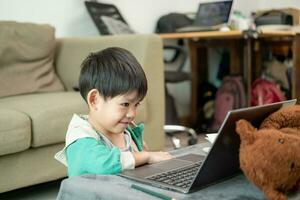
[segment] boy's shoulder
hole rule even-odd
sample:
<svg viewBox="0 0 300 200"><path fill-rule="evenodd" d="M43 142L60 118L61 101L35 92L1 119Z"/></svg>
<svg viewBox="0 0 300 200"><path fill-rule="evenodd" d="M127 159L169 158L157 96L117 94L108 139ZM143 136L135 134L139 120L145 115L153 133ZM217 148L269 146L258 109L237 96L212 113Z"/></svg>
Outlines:
<svg viewBox="0 0 300 200"><path fill-rule="evenodd" d="M98 134L96 132L89 123L86 115L80 115L74 114L69 124L68 129L66 135L66 146L81 138L91 137L97 139L98 141L99 137Z"/></svg>

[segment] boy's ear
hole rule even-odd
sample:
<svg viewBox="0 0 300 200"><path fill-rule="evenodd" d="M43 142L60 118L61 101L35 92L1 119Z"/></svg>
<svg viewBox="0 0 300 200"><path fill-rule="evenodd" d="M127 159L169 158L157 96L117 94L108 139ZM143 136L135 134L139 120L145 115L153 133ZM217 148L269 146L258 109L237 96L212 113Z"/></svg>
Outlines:
<svg viewBox="0 0 300 200"><path fill-rule="evenodd" d="M93 89L89 91L87 95L87 102L88 104L90 109L96 109L96 105L99 99L98 100L99 96L99 93L97 89Z"/></svg>

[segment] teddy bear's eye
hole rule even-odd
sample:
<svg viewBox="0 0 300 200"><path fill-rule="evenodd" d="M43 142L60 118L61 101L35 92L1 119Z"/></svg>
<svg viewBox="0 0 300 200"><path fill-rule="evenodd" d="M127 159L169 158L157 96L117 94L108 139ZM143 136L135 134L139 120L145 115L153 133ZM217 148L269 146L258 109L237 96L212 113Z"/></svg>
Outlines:
<svg viewBox="0 0 300 200"><path fill-rule="evenodd" d="M290 169L293 169L295 166L296 165L292 162L290 166Z"/></svg>
<svg viewBox="0 0 300 200"><path fill-rule="evenodd" d="M279 140L278 138L278 143L283 144L284 142L284 141L281 137Z"/></svg>

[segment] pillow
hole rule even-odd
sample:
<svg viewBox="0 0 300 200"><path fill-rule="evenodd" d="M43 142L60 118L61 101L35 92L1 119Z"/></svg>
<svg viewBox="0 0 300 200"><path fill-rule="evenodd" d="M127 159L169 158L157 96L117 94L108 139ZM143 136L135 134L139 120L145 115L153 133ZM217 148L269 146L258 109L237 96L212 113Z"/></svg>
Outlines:
<svg viewBox="0 0 300 200"><path fill-rule="evenodd" d="M22 94L40 92L61 91L65 89L55 73L53 64L55 45L55 29L48 25L42 25L27 23L21 23L9 21L0 21L0 97Z"/></svg>

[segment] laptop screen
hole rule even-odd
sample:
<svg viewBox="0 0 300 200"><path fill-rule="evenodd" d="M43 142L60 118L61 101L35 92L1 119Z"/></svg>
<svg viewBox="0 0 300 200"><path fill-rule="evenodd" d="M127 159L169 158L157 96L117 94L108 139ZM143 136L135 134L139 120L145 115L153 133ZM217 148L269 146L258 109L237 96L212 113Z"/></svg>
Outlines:
<svg viewBox="0 0 300 200"><path fill-rule="evenodd" d="M195 24L198 26L212 26L224 24L228 22L231 10L232 4L232 0L228 1L222 1L205 3L201 3L199 6L196 16L195 20Z"/></svg>

